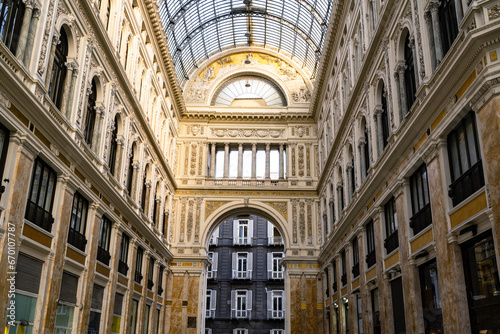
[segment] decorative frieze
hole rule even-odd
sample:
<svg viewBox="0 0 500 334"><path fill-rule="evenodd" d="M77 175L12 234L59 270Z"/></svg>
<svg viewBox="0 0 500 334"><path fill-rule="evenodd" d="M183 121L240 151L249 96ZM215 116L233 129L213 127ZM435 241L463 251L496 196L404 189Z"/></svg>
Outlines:
<svg viewBox="0 0 500 334"><path fill-rule="evenodd" d="M299 215L299 223L300 235L301 243L304 244L305 242L306 227L305 224L305 204L304 202L300 202L299 204L300 208Z"/></svg>
<svg viewBox="0 0 500 334"><path fill-rule="evenodd" d="M298 243L297 230L297 205L298 201L297 199L293 199L291 200L292 204L292 242L293 244L297 244Z"/></svg>
<svg viewBox="0 0 500 334"><path fill-rule="evenodd" d="M181 218L180 222L179 239L180 242L184 242L185 229L186 217L186 208L187 198L181 198Z"/></svg>
<svg viewBox="0 0 500 334"><path fill-rule="evenodd" d="M187 241L190 242L192 238L193 225L193 221L194 217L193 218L194 210L194 202L193 200L189 200L189 208L187 214Z"/></svg>
<svg viewBox="0 0 500 334"><path fill-rule="evenodd" d="M206 201L205 206L205 219L207 219L210 215L211 214L220 207L229 202L226 201Z"/></svg>
<svg viewBox="0 0 500 334"><path fill-rule="evenodd" d="M267 137L276 138L280 138L284 137L285 129L232 129L222 128L216 129L212 128L212 136L222 138L226 137L233 138L269 138Z"/></svg>
<svg viewBox="0 0 500 334"><path fill-rule="evenodd" d="M194 242L199 242L200 223L201 217L201 209L203 202L203 198L199 197L197 198L196 199L196 212L195 225L195 229Z"/></svg>
<svg viewBox="0 0 500 334"><path fill-rule="evenodd" d="M189 152L190 146L188 145L185 146L184 163L184 175L188 175L189 159Z"/></svg>
<svg viewBox="0 0 500 334"><path fill-rule="evenodd" d="M287 212L288 210L288 203L286 202L263 202L266 204L270 206L279 212L285 219L286 221L288 218Z"/></svg>
<svg viewBox="0 0 500 334"><path fill-rule="evenodd" d="M306 215L307 219L307 243L310 245L312 245L312 237L313 233L312 228L312 205L313 201L312 199L308 199L307 201L306 199L307 207L307 211Z"/></svg>
<svg viewBox="0 0 500 334"><path fill-rule="evenodd" d="M196 175L196 168L197 152L197 148L198 144L196 143L192 143L191 146L190 166L190 175L192 176Z"/></svg>

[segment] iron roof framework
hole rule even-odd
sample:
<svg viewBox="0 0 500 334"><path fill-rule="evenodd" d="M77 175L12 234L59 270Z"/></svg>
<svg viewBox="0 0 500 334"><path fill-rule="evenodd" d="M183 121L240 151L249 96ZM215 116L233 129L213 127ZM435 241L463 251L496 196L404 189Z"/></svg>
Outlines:
<svg viewBox="0 0 500 334"><path fill-rule="evenodd" d="M201 62L216 53L232 47L245 46L261 46L288 53L302 67L308 69L314 78L318 66L328 25L333 0L158 0L160 16L167 36L167 41L180 85L184 83Z"/></svg>

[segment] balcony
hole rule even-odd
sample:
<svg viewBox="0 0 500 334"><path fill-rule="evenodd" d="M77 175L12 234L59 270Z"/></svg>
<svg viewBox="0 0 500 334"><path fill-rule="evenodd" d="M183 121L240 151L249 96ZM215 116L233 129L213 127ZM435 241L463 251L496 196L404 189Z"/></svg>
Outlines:
<svg viewBox="0 0 500 334"><path fill-rule="evenodd" d="M207 279L216 279L217 275L217 271L216 271L211 270L207 271Z"/></svg>
<svg viewBox="0 0 500 334"><path fill-rule="evenodd" d="M252 238L250 237L234 237L233 240L233 244L236 245L251 245L252 243Z"/></svg>
<svg viewBox="0 0 500 334"><path fill-rule="evenodd" d="M135 273L134 277L134 281L139 284L141 284L143 277L143 276L140 272L136 270Z"/></svg>
<svg viewBox="0 0 500 334"><path fill-rule="evenodd" d="M97 260L106 265L109 266L110 259L111 257L109 251L108 251L103 248L99 246L98 245L97 254Z"/></svg>
<svg viewBox="0 0 500 334"><path fill-rule="evenodd" d="M359 263L357 263L353 265L352 269L351 273L352 271L353 278L357 278L359 276L360 272Z"/></svg>
<svg viewBox="0 0 500 334"><path fill-rule="evenodd" d="M398 232L398 230L396 230L389 236L385 239L384 243L384 247L385 247L388 254L390 253L399 247Z"/></svg>
<svg viewBox="0 0 500 334"><path fill-rule="evenodd" d="M42 208L37 205L34 202L28 201L25 218L29 221L45 230L50 233L54 222L54 218L52 217L51 213L46 211Z"/></svg>
<svg viewBox="0 0 500 334"><path fill-rule="evenodd" d="M152 279L148 279L148 281L147 286L148 290L152 290L154 286L154 283Z"/></svg>
<svg viewBox="0 0 500 334"><path fill-rule="evenodd" d="M70 227L69 229L68 240L68 244L70 244L85 253L85 249L87 242L85 235L82 234L74 229Z"/></svg>
<svg viewBox="0 0 500 334"><path fill-rule="evenodd" d="M129 269L128 265L124 262L120 260L119 259L118 268L118 272L125 276L127 276L128 270Z"/></svg>
<svg viewBox="0 0 500 334"><path fill-rule="evenodd" d="M215 310L206 310L206 312L205 317L208 318L215 318Z"/></svg>
<svg viewBox="0 0 500 334"><path fill-rule="evenodd" d="M241 271L233 270L232 277L234 279L251 279L252 277L252 271Z"/></svg>
<svg viewBox="0 0 500 334"><path fill-rule="evenodd" d="M284 319L284 315L286 313L282 310L268 310L268 319Z"/></svg>
<svg viewBox="0 0 500 334"><path fill-rule="evenodd" d="M478 190L485 185L483 170L482 165L482 159L473 166L450 185L449 196L452 198L453 206L457 205L474 193Z"/></svg>
<svg viewBox="0 0 500 334"><path fill-rule="evenodd" d="M271 246L282 246L283 244L283 239L280 235L279 237L271 236L272 237L268 237L268 245Z"/></svg>
<svg viewBox="0 0 500 334"><path fill-rule="evenodd" d="M417 234L428 226L432 224L432 217L430 203L426 205L423 208L410 218L410 226L413 230L413 234L415 235Z"/></svg>
<svg viewBox="0 0 500 334"><path fill-rule="evenodd" d="M372 267L376 262L376 254L374 249L373 251L369 252L366 256L366 261L368 268Z"/></svg>
<svg viewBox="0 0 500 334"><path fill-rule="evenodd" d="M283 279L284 277L284 273L281 269L281 271L268 271L268 279Z"/></svg>
<svg viewBox="0 0 500 334"><path fill-rule="evenodd" d="M231 313L232 318L240 319L249 318L251 317L251 311L247 310L232 310Z"/></svg>

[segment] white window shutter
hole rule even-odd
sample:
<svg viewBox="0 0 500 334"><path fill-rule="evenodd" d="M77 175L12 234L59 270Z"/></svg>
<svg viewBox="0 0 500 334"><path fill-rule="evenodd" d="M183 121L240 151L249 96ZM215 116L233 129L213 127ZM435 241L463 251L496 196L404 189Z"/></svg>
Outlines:
<svg viewBox="0 0 500 334"><path fill-rule="evenodd" d="M268 317L269 319L269 314L272 310L273 306L272 300L272 296L273 292L270 290L268 291L267 292L267 303Z"/></svg>
<svg viewBox="0 0 500 334"><path fill-rule="evenodd" d="M232 253L232 267L233 273L232 277L235 278L236 276L236 272L238 269L237 257L237 253Z"/></svg>
<svg viewBox="0 0 500 334"><path fill-rule="evenodd" d="M238 229L239 223L238 225L238 220L234 220L233 223L233 244L236 244L236 242L238 235Z"/></svg>
<svg viewBox="0 0 500 334"><path fill-rule="evenodd" d="M211 302L210 309L214 311L215 311L216 307L216 300L217 292L216 290L212 290L211 297Z"/></svg>
<svg viewBox="0 0 500 334"><path fill-rule="evenodd" d="M217 239L219 236L219 226L215 229L214 234L214 235Z"/></svg>
<svg viewBox="0 0 500 334"><path fill-rule="evenodd" d="M218 253L216 252L214 252L212 258L212 271L217 271L218 265Z"/></svg>
<svg viewBox="0 0 500 334"><path fill-rule="evenodd" d="M251 291L247 291L247 310L250 311L252 310L252 291L250 290Z"/></svg>
<svg viewBox="0 0 500 334"><path fill-rule="evenodd" d="M267 235L268 235L268 239L271 240L273 239L269 239L273 237L273 231L274 225L270 222L268 220L268 225L267 223L268 228Z"/></svg>
<svg viewBox="0 0 500 334"><path fill-rule="evenodd" d="M249 241L250 245L252 243L252 239L254 235L253 234L253 220L249 220L248 223L248 233Z"/></svg>
<svg viewBox="0 0 500 334"><path fill-rule="evenodd" d="M249 274L249 278L251 279L252 278L253 266L253 253L247 253L247 270Z"/></svg>
<svg viewBox="0 0 500 334"><path fill-rule="evenodd" d="M236 290L232 290L231 293L231 319L233 316L233 314L236 310Z"/></svg>
<svg viewBox="0 0 500 334"><path fill-rule="evenodd" d="M267 256L267 264L268 278L270 278L272 277L273 265L273 253L268 253Z"/></svg>

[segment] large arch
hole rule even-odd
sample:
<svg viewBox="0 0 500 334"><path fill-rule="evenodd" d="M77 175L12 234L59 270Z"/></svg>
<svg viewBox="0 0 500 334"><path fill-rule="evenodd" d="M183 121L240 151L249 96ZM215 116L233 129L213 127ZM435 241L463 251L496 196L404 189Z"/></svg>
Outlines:
<svg viewBox="0 0 500 334"><path fill-rule="evenodd" d="M291 232L288 229L287 221L277 210L266 204L258 201L245 203L240 201L232 201L220 207L210 214L205 220L205 225L201 237L202 242L201 247L207 249L210 238L217 226L221 224L225 220L231 217L243 214L253 214L264 218L272 222L277 227L283 238L283 242L286 250L290 245L290 236Z"/></svg>

